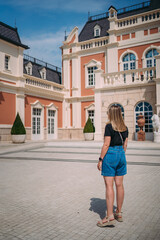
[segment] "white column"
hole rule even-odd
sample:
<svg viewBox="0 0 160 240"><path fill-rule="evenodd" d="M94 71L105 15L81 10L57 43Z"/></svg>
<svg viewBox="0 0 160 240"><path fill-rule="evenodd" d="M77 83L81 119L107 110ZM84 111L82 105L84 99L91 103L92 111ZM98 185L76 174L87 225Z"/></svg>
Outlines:
<svg viewBox="0 0 160 240"><path fill-rule="evenodd" d="M23 94L16 94L16 115L18 112L20 116L23 123L24 125L25 117L25 113L24 109L25 105L25 95Z"/></svg>
<svg viewBox="0 0 160 240"><path fill-rule="evenodd" d="M64 59L63 62L63 83L65 88L68 89L70 88L70 69L69 60L68 59Z"/></svg>
<svg viewBox="0 0 160 240"><path fill-rule="evenodd" d="M81 126L81 103L79 102L73 102L72 105L72 111L73 123L73 127L78 128L82 127Z"/></svg>
<svg viewBox="0 0 160 240"><path fill-rule="evenodd" d="M73 90L74 88L78 88L77 74L78 66L78 57L74 57L73 59L72 57L72 86Z"/></svg>
<svg viewBox="0 0 160 240"><path fill-rule="evenodd" d="M101 101L101 88L103 88L103 82L104 78L102 76L103 71L104 70L98 69L94 71L95 75L95 131L94 140L97 141L101 141L102 139L102 126L101 121L102 123L102 118L101 114L102 116Z"/></svg>
<svg viewBox="0 0 160 240"><path fill-rule="evenodd" d="M94 140L97 141L101 141L102 139L102 133L101 118L102 118L101 115L102 115L101 112L102 111L101 108L101 92L99 91L95 91L95 131Z"/></svg>

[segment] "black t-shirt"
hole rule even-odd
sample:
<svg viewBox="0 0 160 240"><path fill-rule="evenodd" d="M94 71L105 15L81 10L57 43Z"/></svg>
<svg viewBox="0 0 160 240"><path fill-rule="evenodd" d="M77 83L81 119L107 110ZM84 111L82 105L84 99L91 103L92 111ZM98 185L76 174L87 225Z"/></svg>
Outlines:
<svg viewBox="0 0 160 240"><path fill-rule="evenodd" d="M113 129L111 124L110 123L106 125L105 129L104 136L110 136L111 138L110 146L121 146L122 144L122 140L120 136L121 133L121 135L123 139L123 143L127 137L128 139L128 127L126 131L122 132L121 131L119 135L119 133L120 132L116 131Z"/></svg>

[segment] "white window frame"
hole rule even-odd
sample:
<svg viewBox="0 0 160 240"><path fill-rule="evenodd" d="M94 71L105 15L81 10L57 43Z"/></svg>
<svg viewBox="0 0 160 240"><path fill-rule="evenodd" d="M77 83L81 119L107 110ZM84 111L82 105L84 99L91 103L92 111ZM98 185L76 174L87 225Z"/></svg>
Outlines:
<svg viewBox="0 0 160 240"><path fill-rule="evenodd" d="M85 119L87 122L89 115L89 111L94 111L94 127L95 125L95 105L93 102L92 104L86 107L85 108Z"/></svg>
<svg viewBox="0 0 160 240"><path fill-rule="evenodd" d="M94 68L95 66L98 70L101 66L101 62L99 62L95 60L91 60L89 63L85 64L85 88L95 88L95 84L91 85L89 85L89 81L88 68L93 67ZM94 84L95 82L95 75L93 70L94 80Z"/></svg>
<svg viewBox="0 0 160 240"><path fill-rule="evenodd" d="M32 140L40 140L44 139L44 105L42 105L37 99L37 101L31 104L31 136ZM41 109L41 116L40 120L41 120L40 124L41 122L40 127L40 134L34 134L32 133L33 127L33 116L34 116L33 114L33 110L34 108Z"/></svg>
<svg viewBox="0 0 160 240"><path fill-rule="evenodd" d="M156 49L158 51L159 50L158 46L157 46L152 45L150 46L144 50L142 57L142 62L143 62L142 66L143 64L142 68L147 68L146 60L147 58L146 59L146 54L149 50Z"/></svg>
<svg viewBox="0 0 160 240"><path fill-rule="evenodd" d="M135 118L135 132L137 132L141 129L138 126L137 121L137 117L140 113L141 114L145 117L145 124L143 128L143 132L144 131L147 133L152 133L153 131L153 129L151 117L153 116L153 109L152 105L148 102L144 101L142 101L138 102L135 106L134 110ZM145 108L145 106L146 108L145 103L149 104L152 108L152 110L150 110L146 111ZM142 103L142 107L141 105L142 111L140 108L139 111L136 111L136 107L141 103ZM147 118L146 120L145 112L149 113L147 114ZM147 130L151 129L152 131L145 131L147 128ZM149 115L149 119L148 117ZM151 125L152 127L150 127Z"/></svg>
<svg viewBox="0 0 160 240"><path fill-rule="evenodd" d="M94 28L94 37L100 37L101 29L102 28L98 25L97 24Z"/></svg>
<svg viewBox="0 0 160 240"><path fill-rule="evenodd" d="M4 68L6 71L10 71L10 61L11 57L9 55L5 54L4 61ZM8 58L7 67L6 66L6 58Z"/></svg>
<svg viewBox="0 0 160 240"><path fill-rule="evenodd" d="M135 60L130 60L130 59L127 61L123 61L123 59L126 55L130 56L130 54L134 54L132 53L125 53L127 54L123 56L122 60L123 64L123 71L136 69L136 58L135 54L134 53L135 58ZM132 67L133 65L133 63L135 67L134 68Z"/></svg>
<svg viewBox="0 0 160 240"><path fill-rule="evenodd" d="M127 49L120 57L119 66L120 64L120 71L124 71L123 68L123 63L124 65L123 58L126 54L133 53L134 54L136 58L135 63L135 69L138 69L138 61L139 61L137 53L129 49ZM132 71L132 69L128 69L131 71Z"/></svg>
<svg viewBox="0 0 160 240"><path fill-rule="evenodd" d="M28 63L27 64L25 67L26 70L28 75L32 75L32 63L30 62ZM30 72L29 70L30 68Z"/></svg>
<svg viewBox="0 0 160 240"><path fill-rule="evenodd" d="M47 106L46 105L47 115L46 113L47 117L47 139L57 139L58 127L58 107L57 107L52 103L50 104ZM48 131L48 117L49 119L48 112L50 110L55 112L54 121L54 134L49 134Z"/></svg>
<svg viewBox="0 0 160 240"><path fill-rule="evenodd" d="M157 50L156 48L152 48L150 49L146 52L145 57L146 67L148 68L157 66L156 65L156 60L155 56L158 56L156 55L152 55L152 57L148 57L147 59L146 54L150 51L152 51L152 54L154 49ZM150 70L146 72L146 76L147 80L148 80L153 78L155 74L153 70Z"/></svg>
<svg viewBox="0 0 160 240"><path fill-rule="evenodd" d="M44 68L43 67L40 71L41 78L45 80L46 78L46 69Z"/></svg>

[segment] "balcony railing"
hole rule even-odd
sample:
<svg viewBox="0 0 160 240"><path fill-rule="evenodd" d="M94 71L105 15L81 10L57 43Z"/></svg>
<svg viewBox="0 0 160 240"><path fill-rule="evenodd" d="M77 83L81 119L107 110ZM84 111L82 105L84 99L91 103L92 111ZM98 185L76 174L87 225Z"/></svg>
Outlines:
<svg viewBox="0 0 160 240"><path fill-rule="evenodd" d="M103 74L104 80L104 86L117 86L126 85L139 84L143 84L149 82L154 81L154 78L156 78L156 69L155 67L151 67L149 68L145 68L130 70L113 73Z"/></svg>
<svg viewBox="0 0 160 240"><path fill-rule="evenodd" d="M145 8L150 6L150 1L151 0L147 1L137 4L122 8L117 10L117 14L122 14L124 13L133 11L139 9ZM104 13L92 16L90 16L88 17L88 21L92 21L100 19L109 17L109 12L106 12Z"/></svg>
<svg viewBox="0 0 160 240"><path fill-rule="evenodd" d="M37 64L44 67L48 68L57 72L61 72L61 68L58 67L43 61L38 59L25 54L23 56L25 60L27 60Z"/></svg>

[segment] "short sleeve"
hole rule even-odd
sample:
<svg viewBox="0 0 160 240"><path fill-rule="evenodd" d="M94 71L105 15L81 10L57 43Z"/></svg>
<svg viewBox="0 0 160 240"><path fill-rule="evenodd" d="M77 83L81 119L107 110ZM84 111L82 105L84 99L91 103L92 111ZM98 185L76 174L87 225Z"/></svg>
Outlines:
<svg viewBox="0 0 160 240"><path fill-rule="evenodd" d="M110 124L107 124L105 128L104 137L107 136L111 136L111 130L112 130L110 126Z"/></svg>

